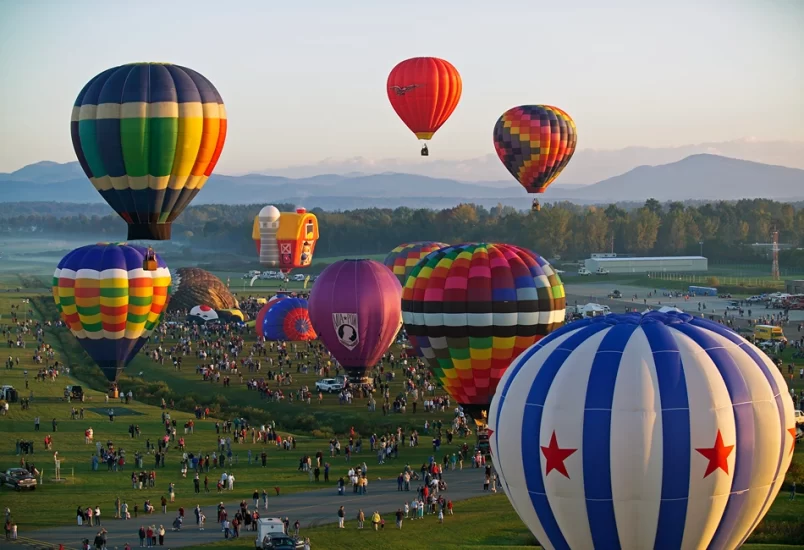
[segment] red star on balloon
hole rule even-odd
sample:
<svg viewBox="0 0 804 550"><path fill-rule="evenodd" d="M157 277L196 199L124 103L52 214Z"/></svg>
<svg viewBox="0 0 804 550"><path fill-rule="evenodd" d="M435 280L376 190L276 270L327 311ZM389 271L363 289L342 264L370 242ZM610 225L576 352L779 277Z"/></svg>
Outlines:
<svg viewBox="0 0 804 550"><path fill-rule="evenodd" d="M794 427L786 430L790 433L790 434L792 438L792 442L790 452L791 455L793 453L795 449L796 439L796 428Z"/></svg>
<svg viewBox="0 0 804 550"><path fill-rule="evenodd" d="M546 469L545 476L549 475L552 470L556 470L567 478L570 478L566 469L564 462L567 458L577 451L577 449L559 448L555 431L554 430L548 447L541 446L541 450L546 460Z"/></svg>
<svg viewBox="0 0 804 550"><path fill-rule="evenodd" d="M728 474L729 473L727 460L734 448L734 445L726 446L723 444L723 440L720 429L718 430L713 448L699 448L695 449L709 461L704 477L704 479L719 468Z"/></svg>

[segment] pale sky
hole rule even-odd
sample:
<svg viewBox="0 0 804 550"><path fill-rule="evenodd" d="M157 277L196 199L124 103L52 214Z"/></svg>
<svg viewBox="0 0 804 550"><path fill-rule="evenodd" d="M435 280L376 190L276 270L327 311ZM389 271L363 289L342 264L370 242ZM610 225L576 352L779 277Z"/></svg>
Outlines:
<svg viewBox="0 0 804 550"><path fill-rule="evenodd" d="M75 161L69 133L70 108L85 82L108 67L135 61L170 61L197 70L213 82L223 96L229 119L229 133L217 173L236 173L352 157L401 158L419 154L417 141L391 109L385 93L386 74L401 60L416 56L439 56L451 61L463 76L463 95L459 106L431 143L442 159L465 159L493 153L491 131L502 111L519 104L544 103L561 107L577 121L580 148L615 149L635 145L657 147L746 138L804 141L804 0L615 1L467 0L356 0L80 1L0 0L0 173L40 160Z"/></svg>

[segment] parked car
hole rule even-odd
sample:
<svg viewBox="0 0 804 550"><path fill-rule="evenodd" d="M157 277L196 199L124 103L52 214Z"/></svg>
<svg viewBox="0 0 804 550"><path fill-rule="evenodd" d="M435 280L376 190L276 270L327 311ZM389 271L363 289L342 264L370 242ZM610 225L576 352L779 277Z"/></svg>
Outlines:
<svg viewBox="0 0 804 550"><path fill-rule="evenodd" d="M263 539L262 548L265 550L305 550L304 540L283 534L271 534L271 535Z"/></svg>
<svg viewBox="0 0 804 550"><path fill-rule="evenodd" d="M65 387L65 393L64 391L65 398L70 396L70 399L75 400L83 401L84 392L83 391L82 386L78 385L69 385Z"/></svg>
<svg viewBox="0 0 804 550"><path fill-rule="evenodd" d="M800 410L796 410L795 413L795 421L796 425L804 425L804 413Z"/></svg>
<svg viewBox="0 0 804 550"><path fill-rule="evenodd" d="M610 295L609 293L609 298L618 299L622 298L622 293L618 290L614 290Z"/></svg>
<svg viewBox="0 0 804 550"><path fill-rule="evenodd" d="M315 386L317 391L322 392L329 392L327 393L336 392L342 390L344 386L343 382L339 382L339 381L333 378L329 378L316 381Z"/></svg>
<svg viewBox="0 0 804 550"><path fill-rule="evenodd" d="M726 311L733 310L738 310L740 309L739 302L735 301L731 300L733 301L729 301L725 307Z"/></svg>
<svg viewBox="0 0 804 550"><path fill-rule="evenodd" d="M596 275L609 275L610 273L610 271L605 269L601 267L602 268L598 268L594 273Z"/></svg>
<svg viewBox="0 0 804 550"><path fill-rule="evenodd" d="M4 485L19 491L26 489L35 490L36 488L37 482L34 476L24 468L11 468L0 474L0 484Z"/></svg>
<svg viewBox="0 0 804 550"><path fill-rule="evenodd" d="M580 267L578 271L578 275L583 276L587 276L591 275L591 271L584 267Z"/></svg>

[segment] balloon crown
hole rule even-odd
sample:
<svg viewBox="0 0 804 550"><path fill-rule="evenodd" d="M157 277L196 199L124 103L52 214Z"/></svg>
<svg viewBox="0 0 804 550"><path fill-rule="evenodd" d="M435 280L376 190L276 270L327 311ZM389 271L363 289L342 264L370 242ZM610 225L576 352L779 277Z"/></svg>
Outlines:
<svg viewBox="0 0 804 550"><path fill-rule="evenodd" d="M688 313L651 311L644 313L634 313L612 314L597 316L588 319L589 324L600 323L611 325L625 324L642 325L656 323L667 325L687 324L696 318Z"/></svg>

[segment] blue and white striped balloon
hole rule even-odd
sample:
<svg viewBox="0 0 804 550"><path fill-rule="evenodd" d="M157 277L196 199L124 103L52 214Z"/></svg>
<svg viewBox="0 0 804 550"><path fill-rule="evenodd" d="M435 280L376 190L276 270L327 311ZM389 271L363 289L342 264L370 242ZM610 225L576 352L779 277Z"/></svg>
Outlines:
<svg viewBox="0 0 804 550"><path fill-rule="evenodd" d="M562 549L737 548L747 539L774 501L792 458L795 432L794 409L782 374L763 352L726 327L687 314L650 312L646 314L610 315L574 322L552 333L520 355L503 376L489 410L490 443L493 461L507 495L520 517L546 549Z"/></svg>

